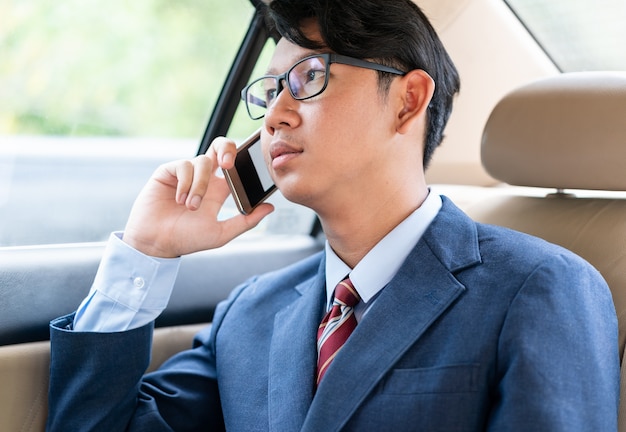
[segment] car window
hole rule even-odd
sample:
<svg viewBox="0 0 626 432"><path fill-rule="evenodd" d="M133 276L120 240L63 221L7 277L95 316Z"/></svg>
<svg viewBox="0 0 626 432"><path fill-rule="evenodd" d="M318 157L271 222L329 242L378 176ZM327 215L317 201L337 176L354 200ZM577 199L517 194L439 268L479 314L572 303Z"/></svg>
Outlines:
<svg viewBox="0 0 626 432"><path fill-rule="evenodd" d="M566 72L592 70L626 70L626 25L626 0L601 0L594 2L583 0L505 0L561 70Z"/></svg>
<svg viewBox="0 0 626 432"><path fill-rule="evenodd" d="M166 161L194 156L223 84L254 12L249 0L210 1L184 0L180 1L138 0L131 2L104 2L92 0L0 0L0 200L0 247L56 243L104 241L112 230L122 230L133 200L156 166ZM256 231L274 229L285 231L310 229L312 215L291 224L278 220L292 217L294 212L287 210ZM231 128L234 139L241 139L256 126L238 117ZM271 43L263 56L268 59L272 48Z"/></svg>

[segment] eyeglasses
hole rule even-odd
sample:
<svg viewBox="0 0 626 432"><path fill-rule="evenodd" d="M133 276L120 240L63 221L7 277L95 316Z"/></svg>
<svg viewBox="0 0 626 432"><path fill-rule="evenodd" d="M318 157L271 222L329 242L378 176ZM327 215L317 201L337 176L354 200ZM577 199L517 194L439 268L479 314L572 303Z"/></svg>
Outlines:
<svg viewBox="0 0 626 432"><path fill-rule="evenodd" d="M315 97L323 92L328 85L330 64L337 63L399 75L405 75L405 72L394 68L363 60L332 53L326 53L309 56L300 60L282 75L265 75L253 81L241 91L241 96L245 103L249 115L254 121L263 118L267 110L285 87L283 81L285 82L291 96L297 100L304 100Z"/></svg>

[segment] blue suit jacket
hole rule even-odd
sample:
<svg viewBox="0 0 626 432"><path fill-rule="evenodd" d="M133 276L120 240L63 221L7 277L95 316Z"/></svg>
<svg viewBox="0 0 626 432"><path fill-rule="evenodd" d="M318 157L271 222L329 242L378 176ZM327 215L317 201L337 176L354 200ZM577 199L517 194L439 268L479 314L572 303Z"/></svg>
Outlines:
<svg viewBox="0 0 626 432"><path fill-rule="evenodd" d="M324 310L324 257L322 253L288 268L250 280L238 289L217 309L212 327L197 335L193 349L173 357L160 370L142 377L149 360L151 326L120 333L103 334L71 332L72 316L56 319L51 330L52 349L49 426L50 431L134 431L199 430L315 432L343 430L366 431L617 431L619 368L616 318L610 292L600 275L586 262L561 248L513 231L474 223L446 199L442 209L392 281L387 285L332 364L316 392L313 385L316 360L316 330Z"/></svg>

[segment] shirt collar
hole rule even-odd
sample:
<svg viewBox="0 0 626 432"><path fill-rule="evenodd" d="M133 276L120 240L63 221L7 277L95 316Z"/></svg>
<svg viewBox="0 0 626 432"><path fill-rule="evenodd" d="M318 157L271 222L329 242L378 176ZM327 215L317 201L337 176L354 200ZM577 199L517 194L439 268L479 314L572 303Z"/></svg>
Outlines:
<svg viewBox="0 0 626 432"><path fill-rule="evenodd" d="M327 303L332 299L335 286L348 275L362 300L366 304L378 294L392 279L439 211L442 205L441 197L434 193L429 193L422 205L412 213L389 233L367 253L365 257L352 269L338 257L327 242L325 246L326 258L325 270L326 274Z"/></svg>

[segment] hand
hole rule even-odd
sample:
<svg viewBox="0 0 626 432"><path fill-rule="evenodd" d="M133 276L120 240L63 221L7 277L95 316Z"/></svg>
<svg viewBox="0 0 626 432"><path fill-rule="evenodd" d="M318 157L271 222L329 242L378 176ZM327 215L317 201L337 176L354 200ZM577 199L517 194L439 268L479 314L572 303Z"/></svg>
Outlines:
<svg viewBox="0 0 626 432"><path fill-rule="evenodd" d="M174 161L161 166L156 170L135 201L124 232L123 240L136 249L147 255L165 258L171 258L198 251L220 247L244 232L254 227L275 208L271 205L266 203L259 206L249 215L238 215L226 220L218 220L217 216L229 194L229 189L225 179L216 175L217 168L232 168L237 150L234 142L225 138L216 138L206 153L191 160Z"/></svg>

